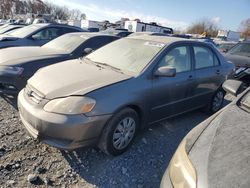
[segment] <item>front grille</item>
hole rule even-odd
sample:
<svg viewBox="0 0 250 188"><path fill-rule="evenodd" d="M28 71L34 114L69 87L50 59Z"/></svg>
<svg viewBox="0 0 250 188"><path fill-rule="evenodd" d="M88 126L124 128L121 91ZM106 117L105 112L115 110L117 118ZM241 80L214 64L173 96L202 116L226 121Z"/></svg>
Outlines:
<svg viewBox="0 0 250 188"><path fill-rule="evenodd" d="M40 93L34 90L30 85L26 85L25 92L28 98L32 100L34 102L38 104L46 97L44 96Z"/></svg>

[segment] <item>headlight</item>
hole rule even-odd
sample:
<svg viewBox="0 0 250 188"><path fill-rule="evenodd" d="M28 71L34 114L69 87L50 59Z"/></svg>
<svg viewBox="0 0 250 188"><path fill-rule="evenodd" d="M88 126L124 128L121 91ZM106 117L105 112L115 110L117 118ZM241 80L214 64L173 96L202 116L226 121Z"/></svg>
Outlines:
<svg viewBox="0 0 250 188"><path fill-rule="evenodd" d="M60 98L52 100L45 105L44 108L45 111L50 112L56 113L73 115L78 114L82 114L90 112L94 107L96 103L97 102L93 99L86 97L70 96L72 97Z"/></svg>
<svg viewBox="0 0 250 188"><path fill-rule="evenodd" d="M16 67L4 66L0 66L0 75L1 73L4 74L17 75L21 75L24 69L21 67Z"/></svg>
<svg viewBox="0 0 250 188"><path fill-rule="evenodd" d="M170 163L169 169L170 177L172 183L174 187L183 188L195 188L196 186L196 173L195 169L190 161L186 152L186 140L184 139L179 146L174 155Z"/></svg>

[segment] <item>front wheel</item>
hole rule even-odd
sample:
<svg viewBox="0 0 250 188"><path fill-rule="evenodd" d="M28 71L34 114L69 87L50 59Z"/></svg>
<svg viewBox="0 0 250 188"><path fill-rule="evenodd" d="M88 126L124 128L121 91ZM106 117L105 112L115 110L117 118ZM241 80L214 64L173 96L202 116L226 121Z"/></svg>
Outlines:
<svg viewBox="0 0 250 188"><path fill-rule="evenodd" d="M117 155L121 154L127 150L131 145L133 141L139 126L139 119L138 115L133 109L129 108L125 108L114 115L110 121L109 121L104 129L102 134L98 145L101 150L107 154L112 155Z"/></svg>

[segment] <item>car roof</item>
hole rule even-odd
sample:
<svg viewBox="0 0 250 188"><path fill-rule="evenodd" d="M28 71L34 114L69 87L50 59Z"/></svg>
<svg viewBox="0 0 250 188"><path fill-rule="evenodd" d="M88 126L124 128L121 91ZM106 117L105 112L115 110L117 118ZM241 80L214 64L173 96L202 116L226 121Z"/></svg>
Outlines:
<svg viewBox="0 0 250 188"><path fill-rule="evenodd" d="M49 26L58 26L61 27L59 26L63 27L74 28L81 30L84 30L82 28L78 27L65 24L51 23L40 23L36 24L32 24L32 25L37 27L40 28L46 27Z"/></svg>
<svg viewBox="0 0 250 188"><path fill-rule="evenodd" d="M148 35L140 35L136 36L130 36L126 38L141 40L156 42L160 43L169 44L174 42L183 41L188 41L197 42L197 41L190 39L181 38L168 36L164 36Z"/></svg>
<svg viewBox="0 0 250 188"><path fill-rule="evenodd" d="M81 37L82 36L90 38L92 37L101 36L110 36L118 38L120 38L114 35L104 33L100 32L71 32L73 33L68 33L64 35L72 35Z"/></svg>

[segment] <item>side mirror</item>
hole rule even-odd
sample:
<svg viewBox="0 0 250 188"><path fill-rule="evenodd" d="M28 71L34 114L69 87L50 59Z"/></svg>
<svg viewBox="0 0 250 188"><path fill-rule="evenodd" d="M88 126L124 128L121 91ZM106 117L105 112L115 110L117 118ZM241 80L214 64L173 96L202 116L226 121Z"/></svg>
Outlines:
<svg viewBox="0 0 250 188"><path fill-rule="evenodd" d="M222 86L224 90L228 93L232 94L232 95L236 96L243 91L243 82L236 80L226 80L223 84Z"/></svg>
<svg viewBox="0 0 250 188"><path fill-rule="evenodd" d="M85 48L84 51L85 56L87 54L91 54L89 53L93 52L93 49L91 48Z"/></svg>
<svg viewBox="0 0 250 188"><path fill-rule="evenodd" d="M165 66L164 67L160 67L155 71L154 75L160 77L175 77L176 73L176 68Z"/></svg>
<svg viewBox="0 0 250 188"><path fill-rule="evenodd" d="M36 35L34 35L30 37L34 40L40 40L40 36Z"/></svg>

